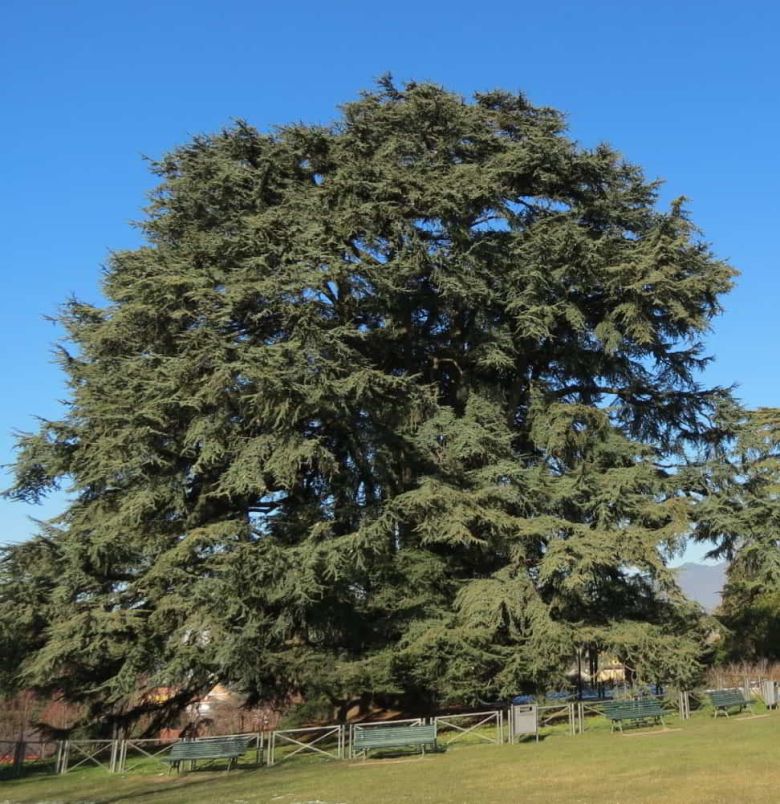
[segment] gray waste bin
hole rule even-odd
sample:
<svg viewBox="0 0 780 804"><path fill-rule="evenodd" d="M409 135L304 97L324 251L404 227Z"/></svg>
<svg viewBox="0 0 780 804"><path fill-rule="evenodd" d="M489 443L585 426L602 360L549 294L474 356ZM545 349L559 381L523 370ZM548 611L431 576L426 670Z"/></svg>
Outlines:
<svg viewBox="0 0 780 804"><path fill-rule="evenodd" d="M775 681L769 680L762 680L762 697L767 707L774 708L778 705L777 694L777 686Z"/></svg>
<svg viewBox="0 0 780 804"><path fill-rule="evenodd" d="M511 738L514 743L520 736L533 735L538 742L538 721L537 706L534 704L520 704L511 706L510 715Z"/></svg>

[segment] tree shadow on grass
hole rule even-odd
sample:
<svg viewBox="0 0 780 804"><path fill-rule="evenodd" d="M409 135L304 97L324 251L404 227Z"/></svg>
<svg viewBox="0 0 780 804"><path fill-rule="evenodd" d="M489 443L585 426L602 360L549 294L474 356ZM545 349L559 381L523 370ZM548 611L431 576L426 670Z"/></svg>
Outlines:
<svg viewBox="0 0 780 804"><path fill-rule="evenodd" d="M262 768L253 768L236 771L231 771L229 776L225 770L221 773L208 770L188 772L187 777L174 778L169 784L162 783L154 787L150 784L148 788L133 792L129 791L112 796L91 798L88 800L93 804L109 804L133 799L137 800L147 798L153 801L163 793L173 793L178 790L182 792L181 800L185 801L189 798L183 791L200 789L203 785L212 784L221 780L228 779L242 778L251 773L263 770ZM203 772L204 778L193 781L187 781L192 775Z"/></svg>

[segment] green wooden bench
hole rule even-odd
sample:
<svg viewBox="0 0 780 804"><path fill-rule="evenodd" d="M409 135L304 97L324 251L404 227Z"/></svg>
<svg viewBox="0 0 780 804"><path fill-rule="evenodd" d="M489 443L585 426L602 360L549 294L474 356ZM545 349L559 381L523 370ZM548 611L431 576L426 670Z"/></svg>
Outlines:
<svg viewBox="0 0 780 804"><path fill-rule="evenodd" d="M715 710L715 717L722 713L729 717L728 708L737 707L739 712L746 708L752 713L752 702L746 699L742 691L737 689L731 689L727 690L717 690L709 692L708 694Z"/></svg>
<svg viewBox="0 0 780 804"><path fill-rule="evenodd" d="M614 732L616 725L622 733L624 722L629 721L642 725L648 722L660 723L665 727L663 707L658 700L650 698L631 701L611 701L603 704L603 713L611 722L611 728Z"/></svg>
<svg viewBox="0 0 780 804"><path fill-rule="evenodd" d="M162 760L171 764L171 768L176 767L178 772L181 768L181 763L189 761L193 770L197 761L204 760L210 762L222 759L228 759L227 770L229 771L233 765L237 763L238 758L247 751L251 738L227 737L229 738L211 738L198 740L177 742L172 746L169 755Z"/></svg>
<svg viewBox="0 0 780 804"><path fill-rule="evenodd" d="M436 725L410 724L412 725L386 726L376 726L364 728L356 726L353 732L352 753L363 753L364 759L370 750L420 746L424 756L426 745L433 750L437 750L437 740Z"/></svg>

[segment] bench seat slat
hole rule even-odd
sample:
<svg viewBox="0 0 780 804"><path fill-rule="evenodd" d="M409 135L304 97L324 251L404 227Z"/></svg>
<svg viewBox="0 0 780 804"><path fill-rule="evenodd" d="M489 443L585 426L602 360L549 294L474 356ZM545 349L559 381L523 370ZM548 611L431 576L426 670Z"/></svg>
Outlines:
<svg viewBox="0 0 780 804"><path fill-rule="evenodd" d="M612 723L613 731L616 724L622 732L622 721L633 721L660 720L662 724L665 713L660 702L654 699L631 701L617 701L605 703L603 707L603 713Z"/></svg>
<svg viewBox="0 0 780 804"><path fill-rule="evenodd" d="M246 752L251 740L244 738L230 738L226 739L209 739L177 742L172 746L168 755L163 761L171 763L178 763L182 761L204 759L236 759Z"/></svg>
<svg viewBox="0 0 780 804"><path fill-rule="evenodd" d="M411 725L409 726L391 726L371 727L363 729L357 727L353 733L353 747L359 751L367 752L373 748L393 748L411 746L424 746L429 745L435 747L436 743L436 725Z"/></svg>
<svg viewBox="0 0 780 804"><path fill-rule="evenodd" d="M728 717L728 709L732 707L738 707L740 711L744 708L748 708L752 707L752 701L747 699L741 690L714 690L707 693L715 709L715 717L721 711Z"/></svg>

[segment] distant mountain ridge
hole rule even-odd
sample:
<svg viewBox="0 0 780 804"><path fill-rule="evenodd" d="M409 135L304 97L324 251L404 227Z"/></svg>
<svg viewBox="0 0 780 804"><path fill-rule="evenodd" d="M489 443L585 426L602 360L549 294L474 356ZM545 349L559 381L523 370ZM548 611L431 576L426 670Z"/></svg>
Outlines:
<svg viewBox="0 0 780 804"><path fill-rule="evenodd" d="M721 601L721 592L725 583L727 565L724 563L712 565L708 565L689 562L684 564L677 568L678 582L685 596L697 602L710 612L717 608Z"/></svg>

